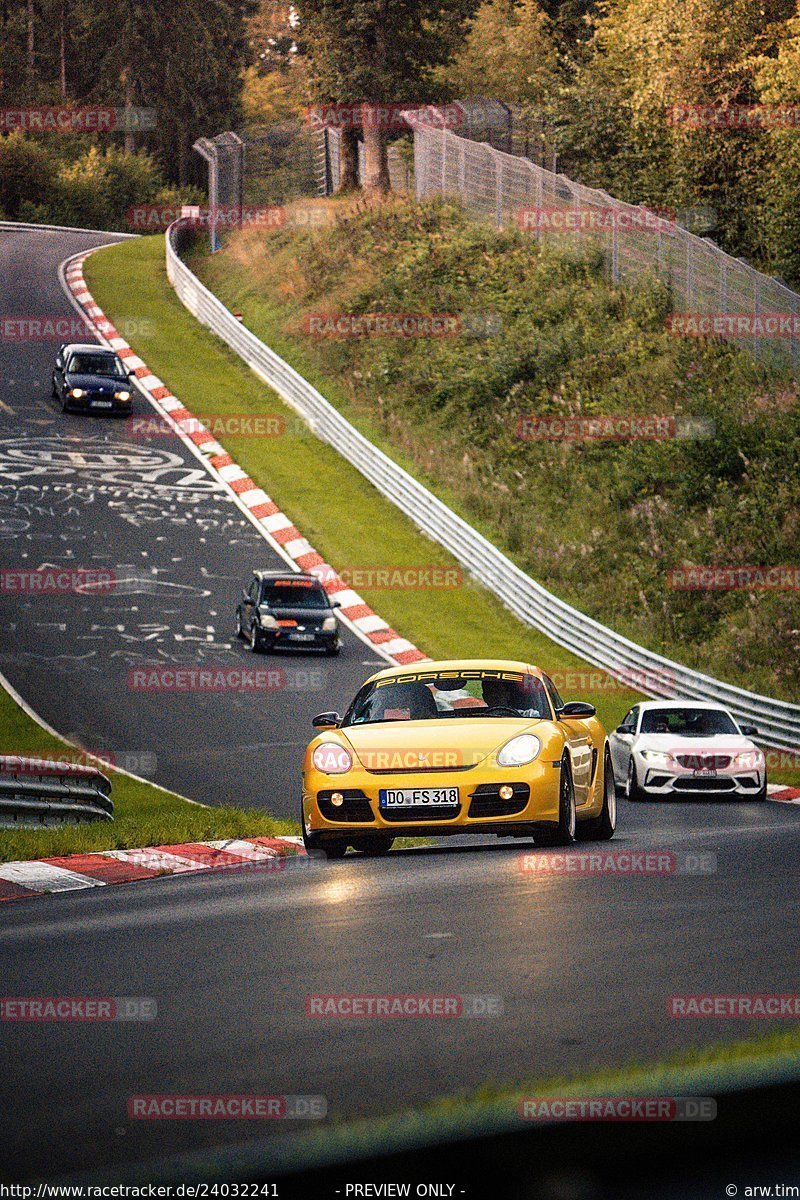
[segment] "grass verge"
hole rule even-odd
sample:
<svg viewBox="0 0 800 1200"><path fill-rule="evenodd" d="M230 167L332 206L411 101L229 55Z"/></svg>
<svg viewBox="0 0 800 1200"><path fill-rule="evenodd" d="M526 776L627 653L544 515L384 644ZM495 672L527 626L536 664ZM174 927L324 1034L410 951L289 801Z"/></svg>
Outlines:
<svg viewBox="0 0 800 1200"><path fill-rule="evenodd" d="M146 782L140 782L118 772L104 769L111 779L115 814L113 822L95 822L62 828L22 829L0 829L0 862L4 862L113 849L128 849L212 839L297 834L299 829L294 822L276 819L257 812L226 808L206 808ZM67 760L86 761L65 742L51 735L33 721L4 689L0 686L0 753L39 756Z"/></svg>

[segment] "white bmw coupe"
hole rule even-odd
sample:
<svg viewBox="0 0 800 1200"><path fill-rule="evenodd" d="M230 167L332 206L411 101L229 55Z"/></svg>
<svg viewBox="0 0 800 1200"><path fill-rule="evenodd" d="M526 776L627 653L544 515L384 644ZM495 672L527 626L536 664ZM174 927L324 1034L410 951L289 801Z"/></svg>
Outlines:
<svg viewBox="0 0 800 1200"><path fill-rule="evenodd" d="M751 739L759 735L754 726L739 724L727 709L712 703L676 700L643 702L635 705L608 739L616 786L630 801L661 798L670 799L699 797L766 800L767 780L764 754Z"/></svg>

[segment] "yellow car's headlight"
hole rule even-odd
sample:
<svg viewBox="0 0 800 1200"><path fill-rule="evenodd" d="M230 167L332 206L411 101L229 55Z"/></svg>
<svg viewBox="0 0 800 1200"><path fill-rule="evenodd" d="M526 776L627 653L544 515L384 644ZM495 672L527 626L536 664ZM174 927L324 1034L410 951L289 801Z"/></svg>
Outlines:
<svg viewBox="0 0 800 1200"><path fill-rule="evenodd" d="M497 754L497 761L500 766L509 767L524 765L534 760L540 752L541 746L540 740L532 734L522 734L513 738L505 744Z"/></svg>
<svg viewBox="0 0 800 1200"><path fill-rule="evenodd" d="M314 767L322 773L333 775L343 774L349 771L353 765L353 759L349 752L338 743L330 742L323 742L315 748L312 757Z"/></svg>
<svg viewBox="0 0 800 1200"><path fill-rule="evenodd" d="M322 630L325 632L334 632L336 629L336 618L332 616L324 618L322 625Z"/></svg>

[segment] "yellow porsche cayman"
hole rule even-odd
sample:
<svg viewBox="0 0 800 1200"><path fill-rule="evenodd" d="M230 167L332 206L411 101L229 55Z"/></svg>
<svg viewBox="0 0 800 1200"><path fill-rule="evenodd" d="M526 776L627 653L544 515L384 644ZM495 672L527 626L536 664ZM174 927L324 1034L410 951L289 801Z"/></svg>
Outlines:
<svg viewBox="0 0 800 1200"><path fill-rule="evenodd" d="M349 847L375 856L389 850L395 837L425 837L469 833L532 838L541 844L568 845L578 838L604 840L613 837L616 818L614 782L606 735L591 703L563 702L550 678L539 669L521 662L497 660L453 660L384 670L371 677L359 690L344 717L334 712L319 714L312 723L321 731L309 744L304 761L302 797L303 839L309 854L340 859Z"/></svg>

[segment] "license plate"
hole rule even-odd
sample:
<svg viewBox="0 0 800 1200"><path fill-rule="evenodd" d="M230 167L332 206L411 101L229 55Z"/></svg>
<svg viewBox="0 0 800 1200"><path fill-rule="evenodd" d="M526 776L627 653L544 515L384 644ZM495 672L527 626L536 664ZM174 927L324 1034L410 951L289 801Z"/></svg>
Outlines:
<svg viewBox="0 0 800 1200"><path fill-rule="evenodd" d="M94 407L109 408L113 407L113 402L110 400L92 400L90 404Z"/></svg>
<svg viewBox="0 0 800 1200"><path fill-rule="evenodd" d="M718 773L717 769L713 768L696 768L693 773L695 777L716 777Z"/></svg>
<svg viewBox="0 0 800 1200"><path fill-rule="evenodd" d="M379 807L383 809L391 809L427 806L433 808L458 806L459 800L458 787L442 788L392 789L380 789L379 794Z"/></svg>
<svg viewBox="0 0 800 1200"><path fill-rule="evenodd" d="M305 642L314 641L315 639L315 635L310 633L291 633L289 636L292 640Z"/></svg>

